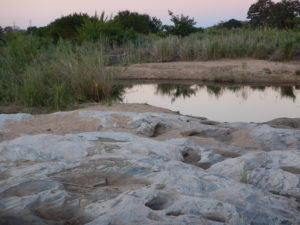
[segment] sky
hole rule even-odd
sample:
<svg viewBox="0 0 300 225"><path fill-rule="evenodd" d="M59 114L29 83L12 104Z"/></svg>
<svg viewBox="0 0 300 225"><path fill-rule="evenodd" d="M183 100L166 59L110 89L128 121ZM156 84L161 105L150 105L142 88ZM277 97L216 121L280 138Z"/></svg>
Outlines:
<svg viewBox="0 0 300 225"><path fill-rule="evenodd" d="M151 16L155 16L161 19L165 25L169 23L168 9L172 11L176 14L181 14L189 16L195 19L198 27L205 27L217 24L221 20L225 21L233 18L245 21L250 5L256 2L256 0L150 0L66 0L0 0L0 26L16 26L23 29L29 26L45 26L59 17L68 15L77 12L87 13L93 16L96 11L99 15L103 11L105 11L106 15L115 15L118 11L127 10L143 13L147 13Z"/></svg>

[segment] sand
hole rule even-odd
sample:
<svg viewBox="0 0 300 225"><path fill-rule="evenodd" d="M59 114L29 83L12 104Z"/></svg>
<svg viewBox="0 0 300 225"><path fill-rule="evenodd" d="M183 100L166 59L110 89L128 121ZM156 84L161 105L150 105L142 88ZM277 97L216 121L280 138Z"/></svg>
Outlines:
<svg viewBox="0 0 300 225"><path fill-rule="evenodd" d="M262 60L246 59L231 59L227 60L184 62L154 63L139 64L131 65L123 70L125 70L122 74L121 72L119 79L122 80L192 80L227 82L244 83L251 83L294 84L300 84L300 75L296 75L300 69L300 61L284 62L275 62Z"/></svg>

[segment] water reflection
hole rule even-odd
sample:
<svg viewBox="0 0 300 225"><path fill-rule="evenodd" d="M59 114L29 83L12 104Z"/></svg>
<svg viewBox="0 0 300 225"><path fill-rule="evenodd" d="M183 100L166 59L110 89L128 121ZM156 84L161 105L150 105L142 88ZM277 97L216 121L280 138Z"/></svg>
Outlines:
<svg viewBox="0 0 300 225"><path fill-rule="evenodd" d="M147 103L155 106L167 108L176 111L180 111L181 113L196 116L204 116L215 120L232 122L234 121L261 122L280 117L300 117L300 86L263 86L259 85L245 86L240 85L190 84L144 84L142 85L134 85L125 89L125 93L123 97L123 102L134 103Z"/></svg>
<svg viewBox="0 0 300 225"><path fill-rule="evenodd" d="M190 96L195 95L198 90L198 87L195 85L189 85L171 84L158 84L156 90L156 94L163 95L167 95L171 97L171 101L174 102L177 98L181 97L186 98L192 97Z"/></svg>
<svg viewBox="0 0 300 225"><path fill-rule="evenodd" d="M294 93L294 88L289 86L290 87L280 87L280 92L282 97L292 98L295 102L296 96Z"/></svg>
<svg viewBox="0 0 300 225"><path fill-rule="evenodd" d="M104 102L109 103L107 104L123 102L123 99L126 93L126 89L133 87L131 86L127 86L120 84L115 84L110 91L109 96L104 99Z"/></svg>
<svg viewBox="0 0 300 225"><path fill-rule="evenodd" d="M252 92L246 89L251 89L251 90L264 92L268 86L228 86L208 85L197 85L175 84L158 84L156 87L156 94L161 95L166 95L172 98L172 103L178 98L188 98L194 95L201 89L206 88L208 94L217 98L218 98L227 90L235 93L237 92L241 92L241 96L246 100L249 92ZM271 88L280 93L281 97L284 98L284 97L289 98L295 101L296 97L295 91L299 90L299 86L284 86L278 87L274 86L273 88L271 85Z"/></svg>

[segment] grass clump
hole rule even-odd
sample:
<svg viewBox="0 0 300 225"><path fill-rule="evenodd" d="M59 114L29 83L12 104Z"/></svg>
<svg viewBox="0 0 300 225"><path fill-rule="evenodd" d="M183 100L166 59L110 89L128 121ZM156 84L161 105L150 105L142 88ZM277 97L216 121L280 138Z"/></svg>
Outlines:
<svg viewBox="0 0 300 225"><path fill-rule="evenodd" d="M77 103L92 101L98 102L110 97L114 91L115 85L114 78L120 70L115 67L106 67L108 60L105 54L103 43L97 42L86 42L79 46L67 41L61 41L54 45L50 44L46 47L40 48L36 45L32 52L28 44L31 40L23 39L18 47L20 51L15 52L11 45L4 48L0 62L3 66L0 71L1 88L0 92L0 96L2 104L13 102L18 102L30 107L43 107L57 110L67 108Z"/></svg>
<svg viewBox="0 0 300 225"><path fill-rule="evenodd" d="M174 61L178 59L178 47L180 44L179 38L174 36L169 36L171 37L163 38L162 38L154 42L154 48L153 50L154 54L154 58L159 62L163 62Z"/></svg>
<svg viewBox="0 0 300 225"><path fill-rule="evenodd" d="M243 183L248 184L249 183L248 176L248 170L244 169L243 170L241 173L240 178L240 182Z"/></svg>

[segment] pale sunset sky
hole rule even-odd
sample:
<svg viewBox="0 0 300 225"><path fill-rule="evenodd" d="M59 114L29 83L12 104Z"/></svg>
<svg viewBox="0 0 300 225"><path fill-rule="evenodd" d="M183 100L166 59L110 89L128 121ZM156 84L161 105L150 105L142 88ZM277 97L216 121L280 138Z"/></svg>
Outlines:
<svg viewBox="0 0 300 225"><path fill-rule="evenodd" d="M197 26L202 27L210 26L216 24L222 20L227 20L233 18L245 21L250 5L256 2L256 0L150 0L66 0L0 0L0 26L4 27L14 25L21 28L26 28L30 25L35 26L45 26L57 18L76 12L89 13L87 14L93 15L97 11L99 15L103 11L105 11L106 15L115 15L118 11L127 10L143 13L147 13L151 16L155 16L161 19L164 23L168 24L169 22L168 10L172 11L176 14L183 14L194 18L197 22Z"/></svg>

